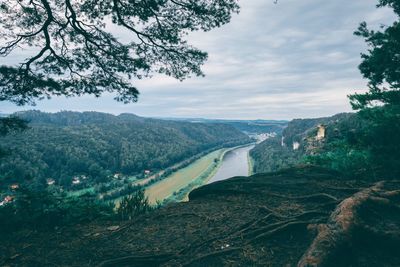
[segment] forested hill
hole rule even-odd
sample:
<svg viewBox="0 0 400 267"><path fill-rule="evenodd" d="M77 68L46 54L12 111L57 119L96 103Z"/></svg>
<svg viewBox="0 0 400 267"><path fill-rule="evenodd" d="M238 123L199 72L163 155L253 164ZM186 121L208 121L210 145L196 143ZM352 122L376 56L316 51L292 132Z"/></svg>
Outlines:
<svg viewBox="0 0 400 267"><path fill-rule="evenodd" d="M254 134L273 133L281 134L283 130L287 125L288 121L282 120L231 120L215 119L193 118L183 118L179 119L175 118L169 118L169 120L173 120L193 122L200 123L215 123L219 124L221 123L225 124L230 125L243 132L250 134Z"/></svg>
<svg viewBox="0 0 400 267"><path fill-rule="evenodd" d="M119 172L129 175L143 173L144 170L154 170L161 169L204 151L225 146L232 146L250 142L250 138L230 125L180 122L143 118L132 114L123 114L116 116L109 114L93 112L86 112L82 113L74 112L45 113L38 111L29 111L15 114L29 121L29 130L0 139L0 145L6 148L10 154L1 160L0 169L0 177L3 181L12 182L18 182L35 177L35 181L42 183L48 178L52 178L62 185L70 185L73 175L87 175L94 179L102 180L111 175Z"/></svg>
<svg viewBox="0 0 400 267"><path fill-rule="evenodd" d="M357 164L362 165L364 158L365 150L361 148L362 136L365 136L365 129L369 127L356 113L341 113L331 117L327 117L311 119L297 119L290 121L282 133L276 137L268 139L258 145L251 151L251 155L254 160L254 172L259 173L275 171L300 164L305 164L310 163L332 168L341 171L346 171L350 168L358 168ZM317 134L319 126L323 126L324 130L324 137L318 138ZM344 160L347 162L338 162Z"/></svg>

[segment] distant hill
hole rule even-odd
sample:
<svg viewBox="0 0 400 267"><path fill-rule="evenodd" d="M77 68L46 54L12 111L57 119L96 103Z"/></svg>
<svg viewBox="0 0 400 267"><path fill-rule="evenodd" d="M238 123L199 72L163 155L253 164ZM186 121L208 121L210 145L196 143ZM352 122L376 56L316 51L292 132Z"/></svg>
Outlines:
<svg viewBox="0 0 400 267"><path fill-rule="evenodd" d="M0 145L8 149L10 155L2 160L0 164L0 178L4 181L13 182L34 179L44 183L45 179L52 178L60 185L70 185L73 175L86 175L99 180L104 180L107 176L118 172L128 175L138 174L148 169L155 170L167 167L203 151L226 146L232 146L250 142L250 138L230 125L213 123L209 124L171 121L145 118L130 114L123 114L116 116L110 114L95 112L74 112L44 113L39 111L18 112L14 114L29 121L30 129L22 133L8 136L0 139Z"/></svg>
<svg viewBox="0 0 400 267"><path fill-rule="evenodd" d="M196 123L220 123L230 125L243 132L250 134L272 133L273 132L280 134L287 125L288 121L282 120L229 120L215 119L193 118L163 118L164 120L181 121L186 121Z"/></svg>

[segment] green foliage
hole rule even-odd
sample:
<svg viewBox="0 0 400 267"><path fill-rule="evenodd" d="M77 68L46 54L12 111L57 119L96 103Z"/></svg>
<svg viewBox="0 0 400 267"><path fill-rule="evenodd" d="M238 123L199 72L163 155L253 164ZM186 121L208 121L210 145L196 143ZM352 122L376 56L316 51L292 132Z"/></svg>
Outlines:
<svg viewBox="0 0 400 267"><path fill-rule="evenodd" d="M189 45L184 37L190 32L200 30L207 31L230 22L232 13L238 12L237 0L196 0L162 1L158 0L144 1L115 0L111 1L86 0L77 2L69 0L30 0L15 5L13 1L2 1L0 5L0 37L7 38L7 42L0 48L0 56L7 56L18 48L34 47L32 56L14 66L0 66L0 101L7 100L20 104L33 103L36 98L43 98L55 95L78 96L85 94L99 96L104 92L117 92L116 100L126 102L136 101L139 93L131 82L155 72L163 73L181 80L193 74L203 75L200 67L207 58L207 54ZM123 42L109 30L116 27L123 31L130 41Z"/></svg>
<svg viewBox="0 0 400 267"><path fill-rule="evenodd" d="M126 184L124 186L114 190L104 195L103 195L102 199L106 201L114 200L122 196L128 195L136 192L143 189L143 186L135 185L137 186L135 186L131 184ZM107 184L100 184L105 187L106 187L111 184L109 183L105 183Z"/></svg>
<svg viewBox="0 0 400 267"><path fill-rule="evenodd" d="M12 116L8 117L0 118L0 136L4 136L13 132L18 132L26 130L28 128L27 124L28 122L27 121L22 119L15 116Z"/></svg>
<svg viewBox="0 0 400 267"><path fill-rule="evenodd" d="M230 126L219 124L208 124L170 121L141 118L130 114L124 114L117 116L93 112L78 113L72 112L63 112L52 114L33 111L17 114L22 118L30 120L30 129L18 135L8 136L1 138L0 144L13 153L0 162L0 178L9 182L21 182L32 179L44 181L48 178L56 179L56 184L70 188L73 175L85 175L89 178L73 188L78 189L86 183L96 184L110 181L110 174L121 173L128 175L142 174L145 169L154 170L164 169L204 151L225 145L229 146L249 142L249 137Z"/></svg>
<svg viewBox="0 0 400 267"><path fill-rule="evenodd" d="M359 125L350 125L350 121L354 114L348 113L341 113L330 117L317 118L309 119L295 119L289 122L287 127L283 131L282 135L284 138L284 144L290 148L294 142L303 142L305 137L306 138L313 135L315 136L317 132L317 126L321 124L326 126L330 125L334 128L339 128L338 123L342 122L346 122L343 129L337 129L347 131L344 129L355 128ZM334 137L336 130L327 131L328 138ZM352 124L356 124L356 122L352 122Z"/></svg>
<svg viewBox="0 0 400 267"><path fill-rule="evenodd" d="M290 147L285 146L281 146L281 136L277 136L279 137L270 138L259 144L252 150L250 151L250 155L254 161L253 166L253 173L261 173L272 172L277 171L283 168L287 168L297 164L300 160L302 155L300 152L291 151Z"/></svg>
<svg viewBox="0 0 400 267"><path fill-rule="evenodd" d="M12 133L19 132L26 130L28 128L27 123L27 121L21 119L15 116L9 116L11 117L6 117L0 118L0 138ZM0 158L1 158L9 154L9 152L0 147Z"/></svg>
<svg viewBox="0 0 400 267"><path fill-rule="evenodd" d="M280 134L287 124L287 121L275 121L253 120L249 121L219 120L207 120L207 122L220 123L231 125L236 128L243 132L255 134L259 134L273 132Z"/></svg>
<svg viewBox="0 0 400 267"><path fill-rule="evenodd" d="M359 113L362 118L369 122L370 127L366 129L361 137L361 141L363 145L371 154L371 163L379 176L394 178L400 176L400 75L400 22L399 18L400 14L400 0L380 0L378 6L381 7L387 6L392 8L398 17L396 21L390 26L382 26L380 31L369 30L365 22L361 24L358 30L355 34L364 38L369 47L368 53L362 55L362 62L359 67L362 74L369 82L369 91L364 94L357 94L349 96L353 108L360 111Z"/></svg>
<svg viewBox="0 0 400 267"><path fill-rule="evenodd" d="M302 159L305 163L324 167L335 170L343 174L354 178L354 176L359 177L365 178L365 175L367 175L371 165L371 157L370 153L366 150L359 150L355 148L348 144L347 140L341 140L329 144L328 146L324 148L324 151L319 153L315 155L309 155Z"/></svg>
<svg viewBox="0 0 400 267"><path fill-rule="evenodd" d="M145 195L145 193L143 189L137 191L133 194L123 197L119 204L117 208L117 213L120 219L125 220L131 220L137 216L148 212L156 208L152 206L149 203L148 199Z"/></svg>
<svg viewBox="0 0 400 267"><path fill-rule="evenodd" d="M396 179L400 176L400 105L384 105L386 106L365 109L359 112L361 117L370 122L369 126L366 130L361 138L362 145L370 151L371 155L371 163L375 170L377 176Z"/></svg>
<svg viewBox="0 0 400 267"><path fill-rule="evenodd" d="M13 230L26 229L49 230L55 227L70 225L97 220L113 218L114 214L112 205L106 203L98 200L93 196L88 194L78 197L67 197L64 195L57 195L44 190L23 187L13 194L15 201L0 208L0 229L6 231Z"/></svg>
<svg viewBox="0 0 400 267"><path fill-rule="evenodd" d="M400 21L396 20L391 26L382 26L381 31L369 30L367 24L363 22L354 34L364 38L369 47L368 53L362 55L362 62L359 67L363 76L369 80L369 92L362 94L355 94L349 97L353 108L357 110L366 108L377 105L388 104L400 105L400 59L399 55L400 51ZM378 7L388 6L393 8L396 15L400 16L400 2L397 0L380 0Z"/></svg>
<svg viewBox="0 0 400 267"><path fill-rule="evenodd" d="M391 26L382 26L379 31L370 30L365 22L361 23L355 34L364 38L369 48L367 53L362 54L362 62L359 67L362 74L368 80L369 92L362 94L356 94L349 96L352 108L359 111L357 116L344 117L338 118L337 124L321 119L327 126L327 135L323 142L307 142L308 136L315 134L315 120L309 120L305 122L301 120L290 122L288 128L283 131L286 144L290 145L292 141L304 140L303 145L307 150L302 151L306 162L332 168L350 176L368 177L378 179L397 179L400 175L400 59L400 7L400 0L380 0L378 7L388 6L393 9L398 18ZM267 146L262 153L269 155L274 153L266 149L274 150L271 146ZM271 157L264 159L275 162L285 157L284 152L277 160ZM255 157L257 163L257 150L256 148ZM268 166L274 163L263 163Z"/></svg>
<svg viewBox="0 0 400 267"><path fill-rule="evenodd" d="M250 152L255 162L254 163L255 172L267 172L276 171L280 169L303 164L310 164L332 169L349 176L357 176L370 177L374 175L371 151L364 141L366 134L371 127L370 123L358 114L339 114L334 116L326 118L295 120L288 123L288 128L284 130L284 146L281 146L280 137L269 139L258 145ZM324 139L320 140L316 140L317 124L324 124L326 131L326 135ZM291 144L295 141L300 143L300 148L294 151Z"/></svg>

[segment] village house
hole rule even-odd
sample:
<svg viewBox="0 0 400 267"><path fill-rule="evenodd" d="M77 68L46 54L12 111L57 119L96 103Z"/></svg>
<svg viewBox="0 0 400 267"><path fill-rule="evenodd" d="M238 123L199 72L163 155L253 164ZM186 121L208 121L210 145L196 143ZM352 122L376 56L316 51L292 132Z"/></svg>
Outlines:
<svg viewBox="0 0 400 267"><path fill-rule="evenodd" d="M115 173L113 176L114 179L118 179L123 175L120 173Z"/></svg>
<svg viewBox="0 0 400 267"><path fill-rule="evenodd" d="M150 170L146 170L145 169L144 174L147 175L151 174L151 171Z"/></svg>
<svg viewBox="0 0 400 267"><path fill-rule="evenodd" d="M12 196L6 196L3 201L0 202L0 206L3 206L7 204L12 202L14 199L14 197Z"/></svg>
<svg viewBox="0 0 400 267"><path fill-rule="evenodd" d="M19 189L19 184L15 183L15 184L10 185L10 187L12 190L16 190Z"/></svg>
<svg viewBox="0 0 400 267"><path fill-rule="evenodd" d="M75 185L80 184L80 182L81 182L79 177L73 177L72 184Z"/></svg>
<svg viewBox="0 0 400 267"><path fill-rule="evenodd" d="M300 147L300 143L298 142L293 142L293 150L298 150Z"/></svg>
<svg viewBox="0 0 400 267"><path fill-rule="evenodd" d="M51 178L50 178L46 180L48 186L49 185L54 185L55 184L55 180Z"/></svg>

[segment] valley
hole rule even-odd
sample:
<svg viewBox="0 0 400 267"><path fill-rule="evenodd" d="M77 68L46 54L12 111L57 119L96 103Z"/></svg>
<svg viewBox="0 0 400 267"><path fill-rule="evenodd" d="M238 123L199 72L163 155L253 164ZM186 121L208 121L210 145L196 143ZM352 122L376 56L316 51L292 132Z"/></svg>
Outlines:
<svg viewBox="0 0 400 267"><path fill-rule="evenodd" d="M258 267L400 267L400 0L337 1L280 1L200 0L142 1L40 0L18 1L0 1L0 218L0 267Z"/></svg>
<svg viewBox="0 0 400 267"><path fill-rule="evenodd" d="M96 112L70 112L46 113L38 111L27 111L15 114L29 122L27 131L17 135L10 135L2 139L0 144L9 152L10 156L5 158L0 164L0 175L4 182L0 187L0 197L14 196L11 186L45 189L51 192L73 198L90 197L118 205L123 198L140 190L144 190L151 204L158 205L185 200L192 189L211 182L226 179L232 176L247 176L250 172L248 155L251 148L250 144L267 136L271 130L281 131L285 126L285 121L266 121L182 120L145 118L130 114L115 115Z"/></svg>
<svg viewBox="0 0 400 267"><path fill-rule="evenodd" d="M202 157L191 164L177 171L160 181L146 188L146 195L148 196L150 203L155 204L158 202L175 202L187 199L188 194L194 189L205 184L224 180L236 176L248 176L250 171L248 162L249 152L255 146L252 144L231 148L225 148L214 151Z"/></svg>
<svg viewBox="0 0 400 267"><path fill-rule="evenodd" d="M91 173L75 173L72 182L78 177L81 183L63 187L58 183L45 186L46 192L56 192L51 195L23 195L23 190L7 191L16 196L15 205L22 211L16 216L12 205L6 204L2 210L2 229L14 229L5 233L0 248L5 256L0 258L0 263L12 262L24 266L38 266L38 259L46 266L58 260L61 266L233 266L268 266L309 266L315 260L329 263L332 256L341 259L337 266L398 266L400 260L392 248L398 247L399 217L390 210L399 205L399 184L397 180L380 181L368 174L361 163L367 154L354 145L354 138L361 135L357 132L370 127L357 114L339 114L332 117L312 119L299 119L291 121L281 133L253 133L252 138L232 126L186 122L165 122L176 130L188 127L183 135L190 138L174 140L180 145L192 139L198 127L212 131L214 126L219 127L214 133L222 142L199 151L163 167L148 167L138 173L128 173L116 170L103 181ZM163 134L158 133L150 137L161 149L167 139L158 140ZM86 128L108 127L97 122ZM31 128L39 132L44 130L37 123ZM370 213L370 209L380 218L378 223ZM342 242L352 242L351 250ZM341 224L343 217L346 221L347 228ZM206 131L195 138L204 138ZM225 139L228 132L234 139ZM64 134L72 141L69 131ZM332 266L327 263L317 266ZM23 135L24 145L28 142ZM31 214L37 214L32 220ZM73 142L68 147L75 147ZM65 187L67 196L62 191Z"/></svg>

